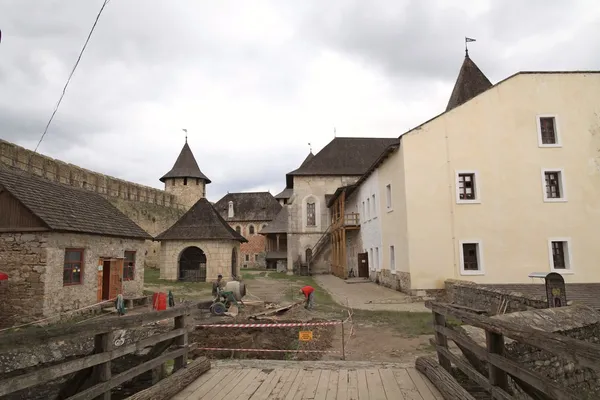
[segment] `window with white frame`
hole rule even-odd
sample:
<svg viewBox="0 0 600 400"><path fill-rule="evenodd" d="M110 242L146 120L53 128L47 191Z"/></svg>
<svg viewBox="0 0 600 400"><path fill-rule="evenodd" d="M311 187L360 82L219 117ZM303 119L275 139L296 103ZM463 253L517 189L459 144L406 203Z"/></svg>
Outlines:
<svg viewBox="0 0 600 400"><path fill-rule="evenodd" d="M376 218L377 216L376 198L375 194L373 194L372 197L372 210L373 218Z"/></svg>
<svg viewBox="0 0 600 400"><path fill-rule="evenodd" d="M386 187L386 206L387 210L391 210L392 208L392 193L391 184L388 184Z"/></svg>
<svg viewBox="0 0 600 400"><path fill-rule="evenodd" d="M369 261L369 265L371 269L375 269L375 266L373 258L373 250L371 247L369 250L368 257Z"/></svg>
<svg viewBox="0 0 600 400"><path fill-rule="evenodd" d="M542 175L544 190L544 201L549 202L561 202L566 201L566 197L564 181L564 173L562 169L542 169Z"/></svg>
<svg viewBox="0 0 600 400"><path fill-rule="evenodd" d="M307 202L306 205L306 213L307 217L306 224L308 226L316 226L316 207L314 202L312 203Z"/></svg>
<svg viewBox="0 0 600 400"><path fill-rule="evenodd" d="M571 262L570 239L566 238L553 238L548 241L549 250L550 266L552 271L559 272L563 273L572 270Z"/></svg>
<svg viewBox="0 0 600 400"><path fill-rule="evenodd" d="M480 203L479 188L479 179L477 171L456 171L456 199L457 203Z"/></svg>
<svg viewBox="0 0 600 400"><path fill-rule="evenodd" d="M368 221L370 218L371 207L370 202L370 198L367 198L367 201L366 206L367 210L366 215Z"/></svg>
<svg viewBox="0 0 600 400"><path fill-rule="evenodd" d="M390 248L390 270L391 272L395 272L396 268L395 263L395 249L393 245L391 245Z"/></svg>
<svg viewBox="0 0 600 400"><path fill-rule="evenodd" d="M363 201L362 204L362 221L366 221L366 208L365 201Z"/></svg>
<svg viewBox="0 0 600 400"><path fill-rule="evenodd" d="M484 272L482 258L482 246L480 241L476 240L472 240L468 241L460 241L460 261L461 275L482 275Z"/></svg>
<svg viewBox="0 0 600 400"><path fill-rule="evenodd" d="M380 270L380 264L379 253L379 249L377 246L375 249L375 262L376 270Z"/></svg>
<svg viewBox="0 0 600 400"><path fill-rule="evenodd" d="M538 143L539 147L561 147L560 138L558 130L557 116L553 115L537 115Z"/></svg>

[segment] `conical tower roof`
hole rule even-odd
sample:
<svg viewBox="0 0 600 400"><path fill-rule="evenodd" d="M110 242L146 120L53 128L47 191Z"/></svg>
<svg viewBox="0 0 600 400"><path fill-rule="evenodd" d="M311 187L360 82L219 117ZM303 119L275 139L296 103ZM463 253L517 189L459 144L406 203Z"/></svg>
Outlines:
<svg viewBox="0 0 600 400"><path fill-rule="evenodd" d="M311 150L308 155L303 162L302 161L301 167L304 166L314 158L314 155Z"/></svg>
<svg viewBox="0 0 600 400"><path fill-rule="evenodd" d="M448 111L464 103L493 86L489 80L478 67L470 58L467 53L464 60L446 109Z"/></svg>
<svg viewBox="0 0 600 400"><path fill-rule="evenodd" d="M210 179L202 173L190 148L186 139L186 141L175 163L170 171L160 178L160 181L165 182L166 179L171 178L199 178L205 180L206 184L211 183Z"/></svg>

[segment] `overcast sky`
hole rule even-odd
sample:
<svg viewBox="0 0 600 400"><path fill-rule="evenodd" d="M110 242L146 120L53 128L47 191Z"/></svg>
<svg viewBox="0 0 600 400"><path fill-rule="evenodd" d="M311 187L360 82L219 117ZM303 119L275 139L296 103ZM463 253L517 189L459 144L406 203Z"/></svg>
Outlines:
<svg viewBox="0 0 600 400"><path fill-rule="evenodd" d="M267 190L277 193L285 186L285 173L296 168L308 153L311 142L315 153L332 139L334 126L339 136L395 137L444 110L464 55L464 36L478 40L470 45L470 56L493 83L521 70L600 70L600 3L596 0L465 1L335 0L212 1L204 0L111 0L105 9L60 108L38 152L90 169L161 189L159 178L171 168L184 142L183 128L188 128L190 145L203 172L214 182L206 188L209 199L216 202L225 192ZM103 0L0 0L0 138L33 149L38 142Z"/></svg>

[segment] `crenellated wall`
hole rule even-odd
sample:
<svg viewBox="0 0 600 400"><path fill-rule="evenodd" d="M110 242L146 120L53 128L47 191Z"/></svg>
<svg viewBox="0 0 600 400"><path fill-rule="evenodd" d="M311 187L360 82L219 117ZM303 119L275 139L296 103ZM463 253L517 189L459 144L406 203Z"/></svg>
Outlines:
<svg viewBox="0 0 600 400"><path fill-rule="evenodd" d="M83 188L103 195L138 202L142 202L174 208L187 209L187 207L177 202L177 196L162 190L130 182L92 171L48 157L0 139L0 163L26 171L49 180L63 183L71 186Z"/></svg>

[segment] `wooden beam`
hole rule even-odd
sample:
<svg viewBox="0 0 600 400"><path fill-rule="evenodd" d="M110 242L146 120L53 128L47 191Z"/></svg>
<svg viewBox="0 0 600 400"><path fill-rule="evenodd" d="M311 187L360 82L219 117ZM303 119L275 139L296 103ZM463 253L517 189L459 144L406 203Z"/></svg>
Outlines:
<svg viewBox="0 0 600 400"><path fill-rule="evenodd" d="M138 342L102 353L94 354L41 369L22 375L0 381L0 397L41 383L50 381L63 376L88 368L95 366L137 351L154 344L180 336L185 333L187 333L187 329L177 329L161 334L152 336Z"/></svg>
<svg viewBox="0 0 600 400"><path fill-rule="evenodd" d="M487 349L488 353L492 354L496 354L501 357L504 357L504 338L502 335L495 333L486 331L486 341ZM491 363L488 364L489 368L489 380L492 385L497 386L505 390L508 390L508 378L506 372Z"/></svg>
<svg viewBox="0 0 600 400"><path fill-rule="evenodd" d="M169 360L175 359L188 352L188 348L184 347L167 353L128 370L115 376L108 381L96 385L67 399L68 400L93 400L97 396L113 388L138 376L143 373L156 367Z"/></svg>
<svg viewBox="0 0 600 400"><path fill-rule="evenodd" d="M205 357L199 357L193 361L184 368L172 374L158 383L127 398L126 400L168 400L172 398L195 381L200 376L210 369L210 361Z"/></svg>
<svg viewBox="0 0 600 400"><path fill-rule="evenodd" d="M416 369L427 377L437 389L441 392L442 396L446 399L475 400L475 398L462 387L450 373L443 368L436 362L432 359L428 357L418 357L415 363Z"/></svg>
<svg viewBox="0 0 600 400"><path fill-rule="evenodd" d="M516 324L511 322L495 319L474 314L453 308L441 303L431 302L428 306L435 312L458 319L464 323L483 329L490 332L496 333L520 342L546 351L574 362L577 366L588 367L600 373L600 345L589 342L579 340L555 333L551 333Z"/></svg>
<svg viewBox="0 0 600 400"><path fill-rule="evenodd" d="M186 325L186 316L182 315L175 318L175 329L182 329L186 332L184 334L177 337L176 340L176 344L180 347L187 348L188 340L188 335L185 329ZM175 359L174 367L174 371L177 371L187 365L187 352L181 356Z"/></svg>
<svg viewBox="0 0 600 400"><path fill-rule="evenodd" d="M443 333L436 330L435 336L436 340L436 345L442 347L446 349L448 348L447 338ZM438 352L438 360L440 364L446 371L451 372L451 363L442 353ZM434 322L435 326L446 327L446 323L445 316L434 312Z"/></svg>
<svg viewBox="0 0 600 400"><path fill-rule="evenodd" d="M113 332L97 335L94 337L95 343L95 352L101 354L110 352L113 347ZM94 367L94 375L95 383L105 382L111 379L111 359ZM98 396L95 400L111 400L111 391L109 390Z"/></svg>
<svg viewBox="0 0 600 400"><path fill-rule="evenodd" d="M189 313L194 309L194 305L178 306L162 311L153 311L145 313L126 316L113 316L89 321L78 324L47 326L42 328L38 327L31 327L25 330L5 333L2 337L3 339L0 343L0 354L6 350L16 350L22 348L30 348L35 345L66 339L70 337L87 335L91 336L96 334L107 333L118 329L137 328L149 323L172 318Z"/></svg>

